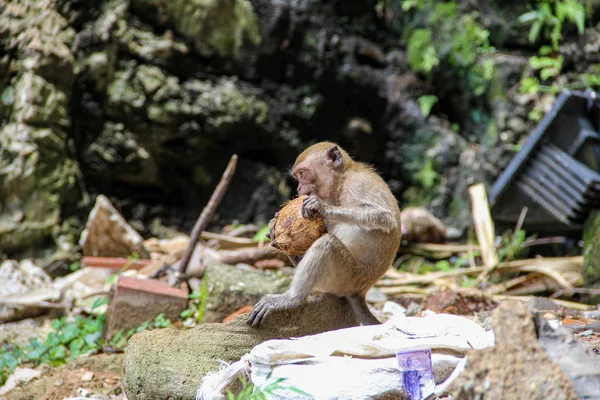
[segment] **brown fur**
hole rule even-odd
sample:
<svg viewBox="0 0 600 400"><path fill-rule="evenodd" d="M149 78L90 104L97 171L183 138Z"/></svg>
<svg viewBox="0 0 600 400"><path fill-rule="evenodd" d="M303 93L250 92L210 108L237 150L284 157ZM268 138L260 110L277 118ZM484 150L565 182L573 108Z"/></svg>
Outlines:
<svg viewBox="0 0 600 400"><path fill-rule="evenodd" d="M319 238L297 262L297 270L289 290L281 295L268 295L256 305L248 321L258 327L267 315L273 310L298 306L314 288L348 298L350 304L363 324L379 323L368 309L364 297L366 293L385 273L393 261L400 243L401 214L396 200L385 181L370 167L354 160L342 149L334 143L324 142L313 145L298 156L291 173L299 180L298 194L311 196L303 204L303 216L311 218L318 214L324 219L328 233Z"/></svg>

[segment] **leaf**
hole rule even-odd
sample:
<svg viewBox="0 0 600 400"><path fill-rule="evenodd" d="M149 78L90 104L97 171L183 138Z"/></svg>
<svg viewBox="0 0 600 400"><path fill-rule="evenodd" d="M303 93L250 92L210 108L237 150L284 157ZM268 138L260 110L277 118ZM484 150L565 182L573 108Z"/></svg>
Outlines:
<svg viewBox="0 0 600 400"><path fill-rule="evenodd" d="M202 321L204 314L206 306L208 295L207 279L208 278L204 277L201 285L200 294L200 303L198 311L197 322L199 323Z"/></svg>
<svg viewBox="0 0 600 400"><path fill-rule="evenodd" d="M253 236L252 240L255 242L262 242L267 241L269 240L267 236L269 232L269 226L265 225Z"/></svg>
<svg viewBox="0 0 600 400"><path fill-rule="evenodd" d="M523 23L530 23L539 19L540 17L538 11L533 10L519 16L518 18L518 22Z"/></svg>
<svg viewBox="0 0 600 400"><path fill-rule="evenodd" d="M91 348L96 348L98 347L97 342L101 337L101 332L96 332L88 334L84 338L84 340L87 346Z"/></svg>
<svg viewBox="0 0 600 400"><path fill-rule="evenodd" d="M64 324L66 320L66 317L61 317L63 318L53 320L51 324L52 328L55 330L59 330Z"/></svg>
<svg viewBox="0 0 600 400"><path fill-rule="evenodd" d="M28 359L33 361L40 362L42 358L42 357L46 352L49 348L44 344L40 342L36 339L32 339L30 343L29 351L27 352L26 357Z"/></svg>
<svg viewBox="0 0 600 400"><path fill-rule="evenodd" d="M541 30L543 26L543 22L542 22L538 20L532 24L528 37L529 42L534 43L538 38Z"/></svg>
<svg viewBox="0 0 600 400"><path fill-rule="evenodd" d="M180 313L180 317L184 319L186 319L190 317L194 314L195 310L189 308Z"/></svg>
<svg viewBox="0 0 600 400"><path fill-rule="evenodd" d="M51 360L65 360L66 356L66 348L64 345L60 345L54 347L50 349L49 354Z"/></svg>
<svg viewBox="0 0 600 400"><path fill-rule="evenodd" d="M430 72L435 66L439 64L439 60L437 56L435 48L433 44L431 31L426 29L416 29L411 35L408 40L407 51L410 65L413 70L425 72Z"/></svg>
<svg viewBox="0 0 600 400"><path fill-rule="evenodd" d="M422 113L424 117L428 117L430 114L431 110L435 104L439 101L438 97L434 95L425 95L418 98L418 102L421 112Z"/></svg>
<svg viewBox="0 0 600 400"><path fill-rule="evenodd" d="M547 56L551 55L554 50L552 50L554 49L550 46L545 45L541 47L540 48L538 52L541 56Z"/></svg>
<svg viewBox="0 0 600 400"><path fill-rule="evenodd" d="M84 345L84 340L80 337L78 337L70 342L69 344L70 358L74 358L80 355Z"/></svg>
<svg viewBox="0 0 600 400"><path fill-rule="evenodd" d="M451 267L450 263L446 260L441 260L435 263L436 267L436 268L442 271L446 271L444 272L450 271Z"/></svg>
<svg viewBox="0 0 600 400"><path fill-rule="evenodd" d="M103 297L96 299L92 305L91 309L95 309L103 305L108 304L108 297Z"/></svg>
<svg viewBox="0 0 600 400"><path fill-rule="evenodd" d="M60 333L59 336L60 342L64 344L67 344L80 335L81 332L77 325L72 323L71 324L67 324Z"/></svg>

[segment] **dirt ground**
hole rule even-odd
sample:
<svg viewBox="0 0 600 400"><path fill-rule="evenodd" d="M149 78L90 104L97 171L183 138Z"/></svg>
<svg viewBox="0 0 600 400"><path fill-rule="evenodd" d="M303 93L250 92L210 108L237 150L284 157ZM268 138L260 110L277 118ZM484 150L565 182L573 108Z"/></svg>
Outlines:
<svg viewBox="0 0 600 400"><path fill-rule="evenodd" d="M72 397L83 397L94 396L111 400L127 400L121 385L123 354L101 354L77 359L71 363L55 368L44 366L39 367L43 372L41 376L28 383L9 392L4 397L0 395L0 400L54 400Z"/></svg>

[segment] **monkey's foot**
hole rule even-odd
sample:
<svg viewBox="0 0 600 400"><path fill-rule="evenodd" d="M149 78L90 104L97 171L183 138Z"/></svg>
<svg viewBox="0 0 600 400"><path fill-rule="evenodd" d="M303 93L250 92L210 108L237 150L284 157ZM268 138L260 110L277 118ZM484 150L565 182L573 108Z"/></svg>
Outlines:
<svg viewBox="0 0 600 400"><path fill-rule="evenodd" d="M248 318L248 324L251 324L255 328L260 327L271 312L295 307L300 303L296 300L291 298L285 294L270 294L264 296L254 307Z"/></svg>

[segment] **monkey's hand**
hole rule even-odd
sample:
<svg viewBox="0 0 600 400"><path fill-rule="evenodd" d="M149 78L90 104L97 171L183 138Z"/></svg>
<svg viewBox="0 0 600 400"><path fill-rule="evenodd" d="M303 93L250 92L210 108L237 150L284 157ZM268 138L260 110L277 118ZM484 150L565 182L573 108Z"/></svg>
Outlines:
<svg viewBox="0 0 600 400"><path fill-rule="evenodd" d="M312 195L304 199L302 210L302 217L312 220L317 215L323 216L325 209L326 205L316 195Z"/></svg>
<svg viewBox="0 0 600 400"><path fill-rule="evenodd" d="M255 328L260 327L271 312L291 308L298 306L300 302L284 293L285 294L269 294L264 296L254 307L248 318L248 324L251 324Z"/></svg>
<svg viewBox="0 0 600 400"><path fill-rule="evenodd" d="M277 218L279 216L279 212L276 212L273 218L270 220L268 225L269 229L267 236L271 241L274 241L275 240L275 236L274 229Z"/></svg>

